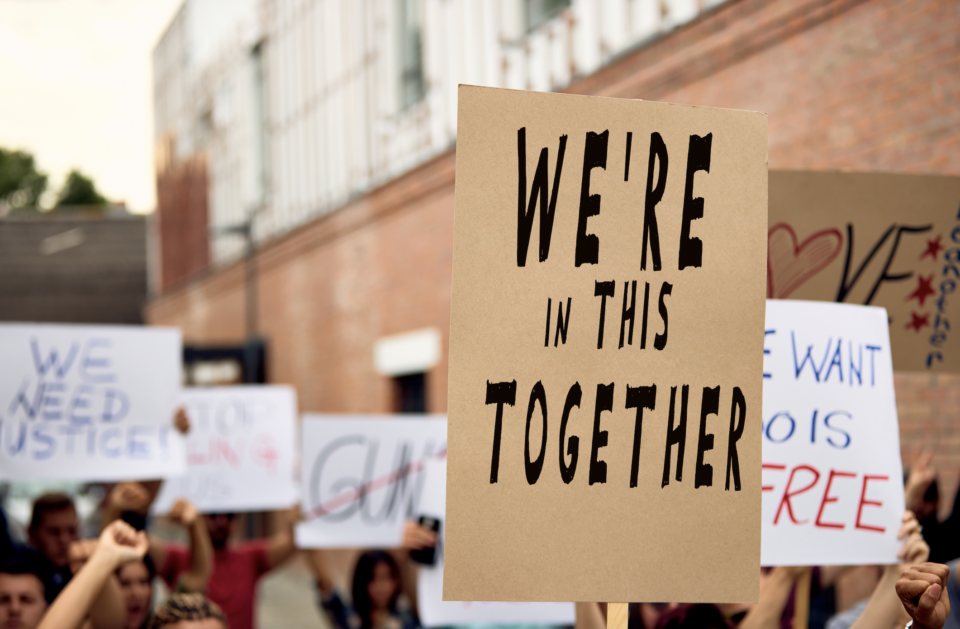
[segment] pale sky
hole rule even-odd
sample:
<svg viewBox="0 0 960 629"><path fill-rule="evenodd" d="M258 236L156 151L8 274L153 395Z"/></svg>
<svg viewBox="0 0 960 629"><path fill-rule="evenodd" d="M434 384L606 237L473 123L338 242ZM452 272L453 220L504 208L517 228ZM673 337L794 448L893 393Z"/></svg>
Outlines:
<svg viewBox="0 0 960 629"><path fill-rule="evenodd" d="M0 0L0 147L25 149L36 156L39 168L50 176L52 187L58 187L69 170L76 167L94 179L101 192L111 201L125 201L131 211L150 212L156 207L153 163L152 50L184 0Z"/></svg>

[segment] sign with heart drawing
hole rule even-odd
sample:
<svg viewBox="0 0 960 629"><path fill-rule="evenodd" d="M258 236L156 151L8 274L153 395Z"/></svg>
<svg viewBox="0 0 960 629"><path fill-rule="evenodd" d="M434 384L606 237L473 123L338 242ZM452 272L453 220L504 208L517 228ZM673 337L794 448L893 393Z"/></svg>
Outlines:
<svg viewBox="0 0 960 629"><path fill-rule="evenodd" d="M950 319L960 317L958 306L960 282L960 177L865 173L770 171L769 186L767 298L842 302L886 307L888 313L894 370L950 372L960 371L960 342L954 339L960 332L951 331Z"/></svg>

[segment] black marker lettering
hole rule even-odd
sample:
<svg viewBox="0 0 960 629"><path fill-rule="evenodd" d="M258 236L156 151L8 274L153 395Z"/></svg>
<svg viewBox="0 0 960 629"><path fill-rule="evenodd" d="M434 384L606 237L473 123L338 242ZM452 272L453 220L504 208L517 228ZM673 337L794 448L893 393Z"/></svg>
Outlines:
<svg viewBox="0 0 960 629"><path fill-rule="evenodd" d="M649 291L650 285L647 281L645 284L643 309L641 331L640 348L645 349L646 344L648 315L649 297Z"/></svg>
<svg viewBox="0 0 960 629"><path fill-rule="evenodd" d="M551 196L548 203L547 186L548 150L545 146L541 151L532 187L529 204L525 213L526 189L526 162L525 127L518 129L518 160L519 182L517 244L517 265L521 267L525 266L534 217L537 199L540 201L540 224L539 257L541 263L548 257L560 180L567 136L560 136L560 141Z"/></svg>
<svg viewBox="0 0 960 629"><path fill-rule="evenodd" d="M726 481L725 490L730 490L730 477L732 468L736 492L741 490L737 444L743 433L745 423L746 403L740 387L733 387L730 427L728 442ZM739 415L737 412L739 407Z"/></svg>
<svg viewBox="0 0 960 629"><path fill-rule="evenodd" d="M600 431L600 419L602 411L612 411L614 391L614 383L607 385L598 384L594 419L589 478L589 486L598 483L606 483L606 462L598 460L599 449L606 446L608 442L608 431Z"/></svg>
<svg viewBox="0 0 960 629"><path fill-rule="evenodd" d="M676 478L678 482L682 481L682 471L685 442L689 385L682 385L681 406L679 424L675 427L674 423L675 413L675 401L677 387L671 387L671 393L667 434L662 481L662 487L669 485L670 467L670 456L672 445L677 444L677 457Z"/></svg>
<svg viewBox="0 0 960 629"><path fill-rule="evenodd" d="M663 334L655 334L654 347L658 350L662 351L665 347L667 342L668 326L668 315L666 306L664 301L664 297L672 294L672 285L667 282L663 282L660 293L659 300L659 312L663 321Z"/></svg>
<svg viewBox="0 0 960 629"><path fill-rule="evenodd" d="M631 152L632 136L632 132L627 132L626 143L625 159L625 163L624 182L628 181L630 161Z"/></svg>
<svg viewBox="0 0 960 629"><path fill-rule="evenodd" d="M691 221L703 218L704 202L702 197L693 198L693 192L694 176L696 172L702 170L709 173L712 141L712 132L704 137L690 135L688 154L680 239L678 268L682 270L688 266L701 267L702 261L702 241L698 238L689 238Z"/></svg>
<svg viewBox="0 0 960 629"><path fill-rule="evenodd" d="M571 305L572 298L568 297L566 315L565 319L562 301L558 301L558 318L555 339L555 347L558 347L558 341L562 341L563 345L566 343L568 326L569 325Z"/></svg>
<svg viewBox="0 0 960 629"><path fill-rule="evenodd" d="M632 345L635 318L636 304L636 293L637 283L634 279L632 283L632 295L629 308L627 306L627 297L629 282L625 282L623 297L621 324L619 342L619 348L623 348L624 344L625 323L629 320L629 333L627 337L628 344Z"/></svg>
<svg viewBox="0 0 960 629"><path fill-rule="evenodd" d="M630 488L637 487L638 480L639 458L641 443L642 431L643 409L655 410L656 385L636 387L631 387L627 385L626 408L636 408L635 431L634 435L630 482Z"/></svg>
<svg viewBox="0 0 960 629"><path fill-rule="evenodd" d="M606 297L613 297L615 293L615 281L612 280L603 282L595 281L595 296L601 296L601 305L599 322L598 341L598 349L602 348L605 317L605 305Z"/></svg>
<svg viewBox="0 0 960 629"><path fill-rule="evenodd" d="M713 388L704 387L702 396L696 468L695 469L695 488L702 486L712 486L712 465L703 463L705 452L714 449L714 434L706 434L706 424L707 416L711 414L717 415L719 408L720 386Z"/></svg>
<svg viewBox="0 0 960 629"><path fill-rule="evenodd" d="M599 135L593 132L587 132L585 144L578 225L575 254L575 266L579 267L583 264L598 264L599 241L597 236L586 232L588 218L600 214L600 194L590 194L590 176L592 168L599 167L605 169L606 165L609 131L605 131Z"/></svg>
<svg viewBox="0 0 960 629"><path fill-rule="evenodd" d="M549 297L548 300L548 306L546 318L545 344L544 346L548 348L549 342L549 326L551 313L552 301Z"/></svg>
<svg viewBox="0 0 960 629"><path fill-rule="evenodd" d="M486 405L493 404L497 405L491 465L490 484L498 483L498 474L502 427L503 405L508 404L512 406L515 404L517 384L515 380L510 382L502 382L494 384L487 381L486 390Z"/></svg>
<svg viewBox="0 0 960 629"><path fill-rule="evenodd" d="M657 220L655 212L656 206L662 199L665 188L668 165L668 154L662 138L659 133L655 132L651 134L644 214L644 220L641 255L641 270L646 270L647 244L649 239L654 271L660 271L661 263ZM659 169L656 187L653 186L654 161L655 156L659 162Z"/></svg>
<svg viewBox="0 0 960 629"><path fill-rule="evenodd" d="M570 465L566 466L564 451L564 443L569 415L573 407L580 407L582 393L580 385L577 381L568 392L563 411L560 428L559 450L560 470L561 477L565 484L569 484L574 478L578 461L579 437L571 436L567 441L566 454L570 456Z"/></svg>
<svg viewBox="0 0 960 629"><path fill-rule="evenodd" d="M541 381L537 381L531 392L526 420L525 441L525 473L528 484L532 485L536 483L541 473L544 461L547 441L548 422L547 415L547 408L545 392ZM540 451L536 460L530 461L530 431L532 416L537 401L539 401L542 414L542 441Z"/></svg>

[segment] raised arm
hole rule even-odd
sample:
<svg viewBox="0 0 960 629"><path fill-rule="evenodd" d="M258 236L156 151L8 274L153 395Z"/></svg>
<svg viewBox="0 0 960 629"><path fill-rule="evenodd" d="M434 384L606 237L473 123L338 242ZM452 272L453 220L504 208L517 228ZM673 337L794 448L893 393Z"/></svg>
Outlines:
<svg viewBox="0 0 960 629"><path fill-rule="evenodd" d="M421 525L416 520L406 520L401 541L401 545L407 552L436 547L438 537L436 532ZM419 613L418 604L418 564L410 559L408 554L397 563L401 566L403 587L405 592L411 601L415 611Z"/></svg>
<svg viewBox="0 0 960 629"><path fill-rule="evenodd" d="M810 567L787 567L781 566L774 568L761 590L758 604L752 608L739 626L739 629L777 629L780 625L780 620L789 598L794 584Z"/></svg>
<svg viewBox="0 0 960 629"><path fill-rule="evenodd" d="M606 622L598 604L594 602L577 602L575 605L575 622L574 629L606 629Z"/></svg>
<svg viewBox="0 0 960 629"><path fill-rule="evenodd" d="M913 513L908 511L903 514L903 523L897 538L906 540L897 557L903 563L887 565L866 607L850 629L866 629L902 627L909 619L905 615L896 591L896 584L902 572L914 565L925 562L929 555L929 547L922 537L920 527Z"/></svg>
<svg viewBox="0 0 960 629"><path fill-rule="evenodd" d="M300 517L300 510L298 506L285 511L279 512L281 520L280 530L270 538L267 548L267 559L268 569L272 570L282 564L296 553L294 533L294 528Z"/></svg>
<svg viewBox="0 0 960 629"><path fill-rule="evenodd" d="M913 620L913 629L942 629L950 613L950 604L947 588L950 570L945 564L923 563L914 566L907 570L896 584L896 591L905 610Z"/></svg>
<svg viewBox="0 0 960 629"><path fill-rule="evenodd" d="M96 629L123 629L126 625L127 611L118 579L115 575L108 578L103 588L91 607L88 623L84 625ZM69 565L72 573L77 574L95 552L98 543L97 539L83 539L71 543L68 550Z"/></svg>
<svg viewBox="0 0 960 629"><path fill-rule="evenodd" d="M333 585L334 583L333 574L326 559L325 549L309 549L304 552L306 552L307 559L318 585L319 590L324 598L328 597L333 591Z"/></svg>
<svg viewBox="0 0 960 629"><path fill-rule="evenodd" d="M187 529L190 541L190 560L188 569L181 578L181 585L187 590L193 592L205 592L208 581L213 571L213 548L205 522L193 505L184 499L178 499L169 513L169 518ZM151 540L151 549L156 544Z"/></svg>
<svg viewBox="0 0 960 629"><path fill-rule="evenodd" d="M126 563L142 558L147 551L147 542L145 534L137 531L122 521L115 521L105 528L92 555L52 604L37 629L77 629L81 626L110 578L117 569Z"/></svg>
<svg viewBox="0 0 960 629"><path fill-rule="evenodd" d="M109 493L103 509L101 530L114 521L120 519L125 512L134 512L145 515L148 511L154 497L142 483L130 481L123 481L115 485Z"/></svg>

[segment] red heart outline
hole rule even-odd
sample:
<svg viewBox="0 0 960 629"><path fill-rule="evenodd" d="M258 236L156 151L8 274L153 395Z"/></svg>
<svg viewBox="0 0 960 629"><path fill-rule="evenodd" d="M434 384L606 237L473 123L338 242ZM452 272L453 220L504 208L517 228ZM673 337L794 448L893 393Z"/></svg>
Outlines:
<svg viewBox="0 0 960 629"><path fill-rule="evenodd" d="M839 255L843 239L841 232L834 228L826 229L815 232L798 245L796 234L793 228L787 223L778 223L769 229L768 236L767 297L782 299L788 297L800 286L827 266ZM789 242L784 241L789 236Z"/></svg>

